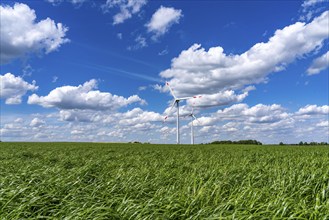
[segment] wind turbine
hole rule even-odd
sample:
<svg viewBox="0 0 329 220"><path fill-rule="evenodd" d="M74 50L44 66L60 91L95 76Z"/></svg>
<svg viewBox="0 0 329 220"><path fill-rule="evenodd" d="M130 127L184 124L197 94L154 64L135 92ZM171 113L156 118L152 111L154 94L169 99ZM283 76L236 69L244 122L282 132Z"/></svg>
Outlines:
<svg viewBox="0 0 329 220"><path fill-rule="evenodd" d="M191 113L187 116L191 117L191 144L194 145L194 126L193 121L195 120L199 122L200 123L196 116L195 116L193 112L194 112L194 107L192 107L192 109ZM201 98L201 96L195 96L192 98Z"/></svg>
<svg viewBox="0 0 329 220"><path fill-rule="evenodd" d="M174 97L174 100L169 111L169 113L176 104L177 110L177 118L176 122L177 137L176 143L179 144L180 144L180 141L179 126L180 128L179 123L179 102L182 100L186 100L191 98L193 97L182 97L178 98L174 93L172 88L170 86L168 82L166 82L166 85L169 87L171 95ZM167 117L166 115L165 119L165 121Z"/></svg>

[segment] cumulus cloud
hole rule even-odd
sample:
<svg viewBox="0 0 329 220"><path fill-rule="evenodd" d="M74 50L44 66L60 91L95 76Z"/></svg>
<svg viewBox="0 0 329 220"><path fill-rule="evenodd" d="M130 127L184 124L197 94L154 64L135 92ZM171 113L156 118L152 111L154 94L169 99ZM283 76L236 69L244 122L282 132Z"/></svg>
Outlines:
<svg viewBox="0 0 329 220"><path fill-rule="evenodd" d="M134 95L127 98L109 93L105 92L100 92L99 90L95 90L97 87L97 81L94 79L86 82L82 85L76 86L65 86L59 87L53 90L46 96L39 96L35 94L29 96L28 100L28 104L37 104L47 108L52 107L56 107L60 109L75 109L106 110L112 110L121 108L131 104L136 103L145 104L146 102L138 96Z"/></svg>
<svg viewBox="0 0 329 220"><path fill-rule="evenodd" d="M30 126L33 127L40 127L40 126L45 124L45 121L41 119L37 118L33 118L30 123Z"/></svg>
<svg viewBox="0 0 329 220"><path fill-rule="evenodd" d="M183 15L181 10L170 7L165 7L161 6L152 16L151 20L146 25L148 32L150 32L154 33L154 38L152 39L156 39L161 36L165 34L170 28L173 24L178 23L180 19Z"/></svg>
<svg viewBox="0 0 329 220"><path fill-rule="evenodd" d="M310 75L318 74L319 73L323 70L328 68L329 66L329 50L328 52L317 58L313 60L312 64L311 65L307 70L307 74Z"/></svg>
<svg viewBox="0 0 329 220"><path fill-rule="evenodd" d="M105 4L102 7L104 12L108 12L110 9L115 8L119 8L120 12L114 15L113 18L113 25L116 25L122 23L126 20L132 17L132 15L138 13L145 4L146 6L147 1L145 0L107 0Z"/></svg>
<svg viewBox="0 0 329 220"><path fill-rule="evenodd" d="M206 126L215 124L223 120L229 120L245 122L250 123L274 123L287 118L289 116L281 106L276 104L270 105L258 104L254 106L250 107L246 104L236 104L222 110L219 110L215 113L208 117L201 117L199 120L201 124Z"/></svg>
<svg viewBox="0 0 329 220"><path fill-rule="evenodd" d="M196 107L208 107L215 106L228 105L232 103L239 102L240 102L248 96L248 92L240 93L242 94L237 94L232 90L228 90L220 92L213 94L207 94L201 95L201 98L190 99L186 102L190 105Z"/></svg>
<svg viewBox="0 0 329 220"><path fill-rule="evenodd" d="M35 85L36 81L32 81L32 85L22 79L21 77L17 76L17 77L14 75L10 73L6 73L5 75L0 75L0 98L6 100L5 103L8 104L20 104L22 101L22 96L23 96L29 91L33 91L38 89L38 86Z"/></svg>
<svg viewBox="0 0 329 220"><path fill-rule="evenodd" d="M320 106L314 105L307 105L307 106L300 108L297 113L299 115L317 115L315 114L329 115L329 106L327 105Z"/></svg>
<svg viewBox="0 0 329 220"><path fill-rule="evenodd" d="M271 105L267 105L259 104L249 108L247 108L242 111L242 115L246 116L248 117L248 121L254 123L270 123L277 122L281 120L285 119L289 116L281 106L276 104Z"/></svg>
<svg viewBox="0 0 329 220"><path fill-rule="evenodd" d="M135 108L131 110L126 112L127 113L118 113L115 115L119 120L119 124L124 125L133 125L144 124L151 122L162 122L163 120L163 116L160 114L155 112L143 111L143 110L139 108Z"/></svg>
<svg viewBox="0 0 329 220"><path fill-rule="evenodd" d="M58 49L63 44L69 41L65 36L68 28L59 23L57 23L49 18L37 22L35 11L25 4L15 3L13 7L8 5L0 6L0 31L1 37L0 44L1 48L0 61L1 64L10 62L12 60L26 55L31 53L35 53L39 54L44 53L49 53Z"/></svg>
<svg viewBox="0 0 329 220"><path fill-rule="evenodd" d="M75 109L71 110L60 110L59 114L60 118L61 121L78 122L91 122L96 121L97 115L98 114L93 111L87 110L80 110Z"/></svg>
<svg viewBox="0 0 329 220"><path fill-rule="evenodd" d="M316 124L316 126L321 127L329 127L329 121L328 120L326 121L322 121Z"/></svg>
<svg viewBox="0 0 329 220"><path fill-rule="evenodd" d="M268 42L257 43L247 51L239 55L225 54L223 47L212 47L207 51L198 44L195 44L188 49L181 52L180 55L172 60L171 68L160 73L161 77L168 79L171 85L176 88L177 96L191 96L199 94L215 94L227 90L235 90L240 89L248 85L262 83L268 81L268 75L271 73L281 71L290 63L322 47L324 42L329 37L329 12L326 11L309 23L297 22L282 29L276 31L274 35L270 38Z"/></svg>

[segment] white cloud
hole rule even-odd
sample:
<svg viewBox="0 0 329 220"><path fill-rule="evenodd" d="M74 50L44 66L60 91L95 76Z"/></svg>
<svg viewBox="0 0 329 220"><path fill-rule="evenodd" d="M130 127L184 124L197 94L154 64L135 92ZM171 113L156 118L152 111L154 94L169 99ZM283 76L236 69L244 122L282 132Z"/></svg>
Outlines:
<svg viewBox="0 0 329 220"><path fill-rule="evenodd" d="M280 30L277 30L267 43L257 43L246 52L239 55L225 54L223 47L212 47L207 51L199 45L195 44L188 49L181 52L180 55L172 60L171 68L160 73L160 76L169 80L170 84L176 89L177 96L191 96L199 94L215 94L227 90L236 90L252 84L262 83L268 81L268 75L273 72L282 71L289 63L321 48L324 42L329 37L329 12L327 11L309 23L297 22Z"/></svg>
<svg viewBox="0 0 329 220"><path fill-rule="evenodd" d="M235 121L239 121L245 123L259 124L266 123L274 123L285 119L289 116L281 106L276 104L270 105L257 104L257 105L250 107L246 104L236 104L227 108L220 110L213 114L208 117L204 117L198 118L202 125L213 125L223 120Z"/></svg>
<svg viewBox="0 0 329 220"><path fill-rule="evenodd" d="M317 15L318 15L324 11L327 10L326 3L329 3L329 1L327 0L305 0L302 5L301 16L300 14L299 20L304 21L309 21Z"/></svg>
<svg viewBox="0 0 329 220"><path fill-rule="evenodd" d="M114 15L113 18L113 25L116 25L122 23L126 20L132 17L132 15L138 13L141 9L147 2L146 0L107 0L105 4L102 7L104 11L104 12L108 12L111 8L116 8L117 6L120 10L120 12Z"/></svg>
<svg viewBox="0 0 329 220"><path fill-rule="evenodd" d="M248 96L248 92L245 92L241 94L237 94L232 90L228 90L220 92L219 92L215 94L206 95L208 94L201 95L201 98L190 99L187 101L189 105L197 107L208 107L215 106L228 105L232 103L239 102L240 102Z"/></svg>
<svg viewBox="0 0 329 220"><path fill-rule="evenodd" d="M259 104L247 109L243 110L242 113L243 115L248 116L248 121L254 123L272 123L280 121L287 118L289 116L280 105L274 104L269 106L261 104Z"/></svg>
<svg viewBox="0 0 329 220"><path fill-rule="evenodd" d="M87 1L88 0L68 0L73 4L81 4Z"/></svg>
<svg viewBox="0 0 329 220"><path fill-rule="evenodd" d="M316 124L316 126L321 127L329 127L329 121L328 120L326 121L322 121Z"/></svg>
<svg viewBox="0 0 329 220"><path fill-rule="evenodd" d="M69 2L73 4L74 5L79 6L83 4L83 3L87 1L88 0L67 0L67 2ZM60 4L66 0L45 0L55 6L59 5Z"/></svg>
<svg viewBox="0 0 329 220"><path fill-rule="evenodd" d="M317 58L313 60L312 64L311 65L307 70L307 74L310 75L318 74L319 73L323 70L328 68L329 66L329 50L328 52Z"/></svg>
<svg viewBox="0 0 329 220"><path fill-rule="evenodd" d="M60 118L61 121L80 122L90 122L95 121L96 116L97 118L97 113L93 112L95 111L85 110L78 110L74 109L72 110L60 110L59 114Z"/></svg>
<svg viewBox="0 0 329 220"><path fill-rule="evenodd" d="M328 2L328 0L305 0L302 5L303 8L306 9L310 7L312 7L317 4L324 2Z"/></svg>
<svg viewBox="0 0 329 220"><path fill-rule="evenodd" d="M84 133L84 131L80 130L73 130L72 129L71 134L76 135L83 135Z"/></svg>
<svg viewBox="0 0 329 220"><path fill-rule="evenodd" d="M150 22L146 24L148 31L154 33L154 38L152 39L156 39L161 36L165 34L170 28L173 24L178 23L179 23L180 18L184 15L182 15L182 11L171 7L165 7L161 6L152 16Z"/></svg>
<svg viewBox="0 0 329 220"><path fill-rule="evenodd" d="M22 101L22 96L23 96L29 91L33 91L38 89L38 86L35 85L35 81L32 81L32 85L22 79L21 77L17 76L17 77L10 73L6 73L5 75L0 75L0 98L2 99L6 99L5 103L8 104L20 104Z"/></svg>
<svg viewBox="0 0 329 220"><path fill-rule="evenodd" d="M141 86L137 89L140 91L145 91L147 88L147 86Z"/></svg>
<svg viewBox="0 0 329 220"><path fill-rule="evenodd" d="M54 5L54 6L57 5L58 5L64 1L62 0L45 0L48 2Z"/></svg>
<svg viewBox="0 0 329 220"><path fill-rule="evenodd" d="M145 100L142 99L136 95L131 96L127 98L109 93L105 92L100 92L99 90L95 90L97 87L97 81L93 79L86 82L82 85L76 86L65 86L59 87L53 90L46 96L39 96L35 94L29 96L28 100L28 104L37 104L47 108L52 107L56 107L60 109L75 109L106 110L112 110L121 108L134 103L146 104Z"/></svg>
<svg viewBox="0 0 329 220"><path fill-rule="evenodd" d="M23 118L17 118L13 121L16 123L20 123L19 124L24 122Z"/></svg>
<svg viewBox="0 0 329 220"><path fill-rule="evenodd" d="M136 50L141 49L148 46L147 41L146 43L146 38L140 35L139 35L135 38L135 42L136 44L132 46L127 47L128 50Z"/></svg>
<svg viewBox="0 0 329 220"><path fill-rule="evenodd" d="M0 63L7 63L14 59L24 56L31 53L49 53L58 49L63 44L70 41L64 37L68 29L60 23L57 23L49 18L37 22L35 11L25 4L15 3L13 7L6 5L0 7L0 30L1 38L0 42L1 48L1 56Z"/></svg>
<svg viewBox="0 0 329 220"><path fill-rule="evenodd" d="M119 124L124 125L133 125L144 124L150 122L161 122L163 121L163 117L161 114L153 112L145 111L139 108L135 108L131 110L126 112L127 113L118 113L115 115L119 120Z"/></svg>
<svg viewBox="0 0 329 220"><path fill-rule="evenodd" d="M120 40L124 39L123 38L123 34L121 33L117 33L117 38Z"/></svg>
<svg viewBox="0 0 329 220"><path fill-rule="evenodd" d="M31 120L30 125L32 127L39 127L45 124L45 121L38 118L35 118Z"/></svg>
<svg viewBox="0 0 329 220"><path fill-rule="evenodd" d="M167 48L163 50L158 53L159 56L163 56L168 54L169 53L168 48Z"/></svg>
<svg viewBox="0 0 329 220"><path fill-rule="evenodd" d="M299 109L297 113L299 115L316 115L318 114L329 115L329 106L327 105L320 106L314 105L308 105L304 107Z"/></svg>
<svg viewBox="0 0 329 220"><path fill-rule="evenodd" d="M52 83L56 83L58 79L58 77L57 76L53 76L52 81Z"/></svg>

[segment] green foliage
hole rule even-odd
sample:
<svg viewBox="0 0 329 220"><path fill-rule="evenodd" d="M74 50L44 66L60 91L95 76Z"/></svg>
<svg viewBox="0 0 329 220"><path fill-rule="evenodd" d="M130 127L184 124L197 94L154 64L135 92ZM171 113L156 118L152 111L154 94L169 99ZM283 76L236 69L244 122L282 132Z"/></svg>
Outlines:
<svg viewBox="0 0 329 220"><path fill-rule="evenodd" d="M161 219L329 219L329 148L322 146L302 147L282 146L272 147L268 146L208 145L191 146L136 144L66 143L0 143L0 219Z"/></svg>

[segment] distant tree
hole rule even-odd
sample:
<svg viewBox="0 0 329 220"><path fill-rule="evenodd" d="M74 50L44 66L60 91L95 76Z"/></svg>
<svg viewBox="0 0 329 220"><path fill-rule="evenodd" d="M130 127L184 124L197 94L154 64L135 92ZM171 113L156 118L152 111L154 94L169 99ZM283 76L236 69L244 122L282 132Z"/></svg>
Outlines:
<svg viewBox="0 0 329 220"><path fill-rule="evenodd" d="M300 140L299 145L303 145L305 144L301 141Z"/></svg>
<svg viewBox="0 0 329 220"><path fill-rule="evenodd" d="M282 142L280 142L279 145L284 145L284 143Z"/></svg>

